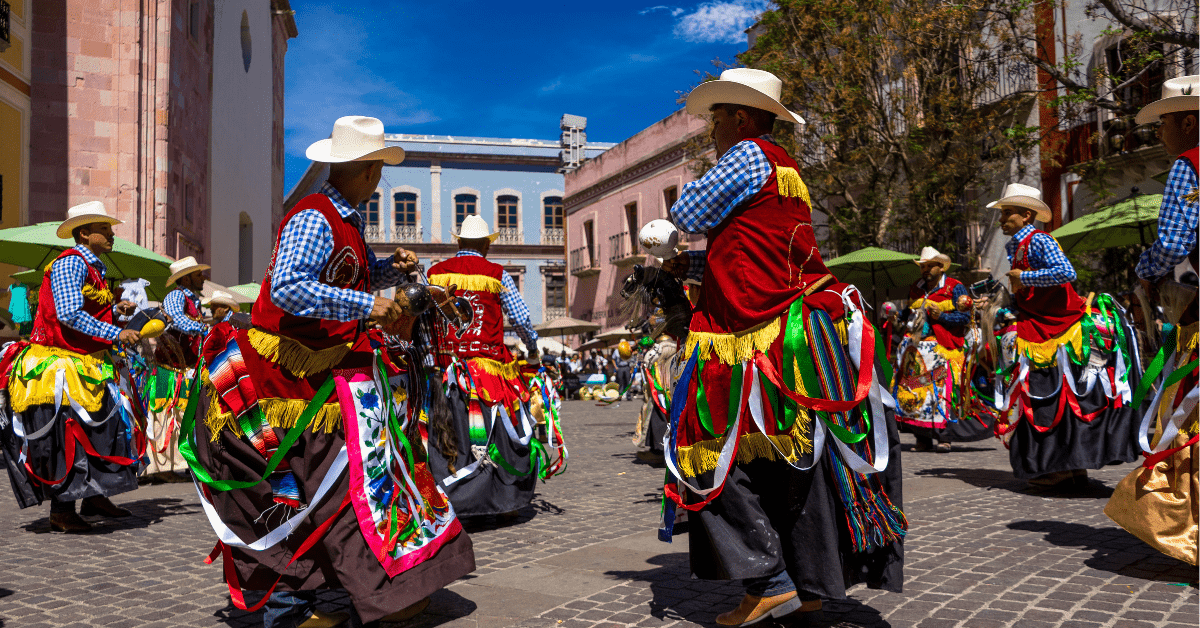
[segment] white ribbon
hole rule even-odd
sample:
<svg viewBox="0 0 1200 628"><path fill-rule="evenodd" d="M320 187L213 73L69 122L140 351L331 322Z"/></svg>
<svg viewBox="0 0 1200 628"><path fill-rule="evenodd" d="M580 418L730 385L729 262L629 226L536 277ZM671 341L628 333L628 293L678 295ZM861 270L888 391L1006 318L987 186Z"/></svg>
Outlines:
<svg viewBox="0 0 1200 628"><path fill-rule="evenodd" d="M1200 387L1193 387L1172 414L1168 422L1164 425L1156 446L1152 448L1149 444L1149 432L1154 418L1158 415L1160 404L1164 402L1162 398L1168 387L1162 387L1158 391L1142 419L1138 429L1138 441L1142 451L1151 454L1159 453L1167 449L1172 443L1179 432L1180 428L1192 411L1200 401ZM1168 359L1163 371L1162 381L1166 381L1175 369L1176 355L1172 354Z"/></svg>

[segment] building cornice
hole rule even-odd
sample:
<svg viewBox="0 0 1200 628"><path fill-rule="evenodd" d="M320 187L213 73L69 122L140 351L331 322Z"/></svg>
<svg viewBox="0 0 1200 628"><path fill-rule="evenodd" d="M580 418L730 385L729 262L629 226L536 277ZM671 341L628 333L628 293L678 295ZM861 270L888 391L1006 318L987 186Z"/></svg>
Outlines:
<svg viewBox="0 0 1200 628"><path fill-rule="evenodd" d="M412 150L405 150L405 161L432 161L439 162L444 166L449 162L460 162L482 164L527 165L549 167L557 169L561 164L558 156L522 156L506 154L455 153L451 152L432 152Z"/></svg>
<svg viewBox="0 0 1200 628"><path fill-rule="evenodd" d="M507 260L513 258L538 258L563 262L565 256L564 248L560 245L541 245L531 244L509 245L493 244L489 249L488 258L494 260ZM391 255L397 246L413 252L419 257L438 257L447 258L454 255L459 250L456 243L433 243L429 242L413 243L380 243L374 242L367 244L381 257Z"/></svg>
<svg viewBox="0 0 1200 628"><path fill-rule="evenodd" d="M686 145L691 138L689 137L662 150L576 193L564 198L564 213L568 216L619 189L650 177L666 169L680 165L686 161Z"/></svg>

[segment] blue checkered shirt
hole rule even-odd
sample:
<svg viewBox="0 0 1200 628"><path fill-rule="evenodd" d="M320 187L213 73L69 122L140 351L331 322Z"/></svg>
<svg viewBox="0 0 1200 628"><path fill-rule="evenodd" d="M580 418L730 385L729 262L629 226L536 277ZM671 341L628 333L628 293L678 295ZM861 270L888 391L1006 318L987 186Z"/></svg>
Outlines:
<svg viewBox="0 0 1200 628"><path fill-rule="evenodd" d="M1046 233L1037 233L1030 241L1027 253L1027 260L1032 270L1023 271L1020 276L1022 284L1033 287L1050 287L1073 282L1077 276L1073 266L1053 237ZM1035 230L1032 225L1026 225L1013 236L1005 246L1010 264L1019 243Z"/></svg>
<svg viewBox="0 0 1200 628"><path fill-rule="evenodd" d="M70 256L53 261L50 278L55 309L59 322L79 332L110 341L115 341L121 331L118 327L101 321L82 310L84 303L82 288L85 284L87 273L85 262L98 270L103 278L106 274L106 266L90 249L83 245L76 245L75 249L84 257Z"/></svg>
<svg viewBox="0 0 1200 628"><path fill-rule="evenodd" d="M1169 273L1188 256L1197 243L1198 215L1200 211L1200 204L1195 200L1188 202L1183 198L1188 194L1194 194L1198 187L1198 176L1185 157L1176 160L1168 176L1159 213L1156 241L1140 257L1135 270L1139 278L1154 281Z"/></svg>
<svg viewBox="0 0 1200 628"><path fill-rule="evenodd" d="M682 195L668 211L672 221L681 231L689 233L704 233L722 223L732 211L758 193L770 178L771 165L761 148L752 141L744 139L720 157L717 164L698 180L685 184ZM687 278L699 281L703 278L706 262L706 251L689 251ZM770 135L763 135L759 138L775 143Z"/></svg>
<svg viewBox="0 0 1200 628"><path fill-rule="evenodd" d="M172 318L172 326L189 335L200 335L206 332L206 326L202 323L186 315L185 301L190 300L199 311L200 299L191 290L182 286L178 286L167 295L163 302L163 309Z"/></svg>
<svg viewBox="0 0 1200 628"><path fill-rule="evenodd" d="M969 322L970 317L968 313L960 311L956 308L949 311L941 312L938 319L927 318L923 334L927 336L933 333L931 325L935 324L944 327L960 327ZM943 288L946 280L946 275L942 274L937 285L928 288L924 285L925 279L919 279L916 285L917 290L927 295ZM960 283L952 290L951 301L956 306L960 297L968 295L968 291L964 285Z"/></svg>
<svg viewBox="0 0 1200 628"><path fill-rule="evenodd" d="M538 352L537 346L538 334L532 327L530 312L509 273L502 273L501 282L503 289L499 295L503 311L507 316L515 331L526 347L528 356ZM464 249L457 252L455 257L471 256L476 257L483 257L479 252L469 249Z"/></svg>
<svg viewBox="0 0 1200 628"><path fill-rule="evenodd" d="M294 215L283 228L272 277L271 298L273 303L293 315L341 321L363 320L369 317L374 303L374 296L367 292L337 288L320 282L318 278L320 272L328 262L333 252L333 231L322 214L317 209L307 209ZM367 246L366 251L372 291L385 289L406 281L406 277L398 270L392 267L393 255L381 260L377 259L372 249ZM327 181L318 192L329 198L341 216L352 221L361 235L363 231L362 215Z"/></svg>

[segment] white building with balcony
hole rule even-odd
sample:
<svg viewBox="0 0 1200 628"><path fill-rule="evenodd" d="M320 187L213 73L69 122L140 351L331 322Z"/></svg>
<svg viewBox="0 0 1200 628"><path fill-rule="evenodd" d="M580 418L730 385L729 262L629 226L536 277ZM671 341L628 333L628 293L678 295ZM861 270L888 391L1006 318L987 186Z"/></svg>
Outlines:
<svg viewBox="0 0 1200 628"><path fill-rule="evenodd" d="M501 234L489 251L489 259L506 267L531 311L532 322L537 324L566 315L566 278L563 211L564 181L560 169L559 142L550 140L387 134L385 144L402 146L407 156L401 165L385 167L377 192L359 208L365 219L366 242L381 256L389 255L398 245L416 252L424 269L455 254L458 248L452 235L467 215L479 215ZM328 173L325 165L313 163L283 203L286 211L323 184ZM585 154L593 158L613 145L588 143Z"/></svg>

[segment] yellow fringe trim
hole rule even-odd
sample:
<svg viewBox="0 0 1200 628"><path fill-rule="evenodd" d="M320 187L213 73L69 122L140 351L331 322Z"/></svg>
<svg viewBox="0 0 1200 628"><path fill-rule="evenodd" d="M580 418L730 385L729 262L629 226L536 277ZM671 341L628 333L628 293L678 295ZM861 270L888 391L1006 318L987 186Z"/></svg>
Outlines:
<svg viewBox="0 0 1200 628"><path fill-rule="evenodd" d="M310 401L302 399L267 398L259 400L259 405L269 425L274 428L288 429L293 428ZM240 437L244 435L233 413L222 411L216 390L209 385L205 385L211 402L205 420L213 441L218 440L221 430L228 430ZM329 434L342 428L343 420L340 403L334 402L323 405L311 422L309 428L313 433L322 432Z"/></svg>
<svg viewBox="0 0 1200 628"><path fill-rule="evenodd" d="M790 167L776 165L776 171L777 183L780 195L786 197L799 197L811 210L812 204L809 192L806 185L796 170Z"/></svg>
<svg viewBox="0 0 1200 628"><path fill-rule="evenodd" d="M80 354L60 348L31 344L13 370L8 389L11 404L15 412L25 412L30 406L55 403L56 374L59 369L65 370L65 384L70 396L89 412L96 412L100 410L107 387L103 382L96 385L89 384L80 379L80 369L86 376L96 379L104 379L102 366L108 362L107 351L90 354ZM37 379L23 380L19 375L29 372L45 360L59 358L47 367ZM64 397L63 405L69 405Z"/></svg>
<svg viewBox="0 0 1200 628"><path fill-rule="evenodd" d="M938 308L945 312L949 312L956 309L955 302L951 299L939 302L928 301L928 304ZM926 307L926 299L920 298L912 302L908 307L913 310L922 309Z"/></svg>
<svg viewBox="0 0 1200 628"><path fill-rule="evenodd" d="M350 351L351 342L316 351L309 349L296 340L267 332L252 327L248 332L248 337L253 348L260 356L283 367L296 376L304 379L312 374L327 371L338 365Z"/></svg>
<svg viewBox="0 0 1200 628"><path fill-rule="evenodd" d="M506 291L500 280L482 275L470 275L455 273L444 273L429 276L430 283L444 287L455 285L459 289L479 292L500 293Z"/></svg>
<svg viewBox="0 0 1200 628"><path fill-rule="evenodd" d="M780 318L776 317L770 321L744 331L728 334L692 331L688 334L685 345L685 355L689 358L698 346L700 351L699 360L708 360L714 351L723 364L732 365L752 360L756 351L766 352L779 335L781 330Z"/></svg>
<svg viewBox="0 0 1200 628"><path fill-rule="evenodd" d="M504 363L491 359L479 357L470 358L472 364L473 364L488 374L510 379L520 378L520 370L518 362Z"/></svg>
<svg viewBox="0 0 1200 628"><path fill-rule="evenodd" d="M1082 329L1081 322L1077 322L1070 329L1059 336L1041 343L1037 343L1022 340L1019 336L1016 340L1016 350L1019 355L1024 355L1037 364L1043 365L1056 363L1058 347L1062 345L1069 345L1074 355L1080 355L1082 347Z"/></svg>
<svg viewBox="0 0 1200 628"><path fill-rule="evenodd" d="M81 289L82 295L88 300L99 303L101 305L108 305L114 301L114 294L106 287L99 289L93 286L85 284ZM50 271L54 261L46 265L44 271Z"/></svg>
<svg viewBox="0 0 1200 628"><path fill-rule="evenodd" d="M805 428L809 423L809 416L802 408L796 421L788 435L776 436L753 432L742 435L738 448L737 463L748 463L756 459L778 460L782 458L792 463L797 463L800 455L812 452L813 444ZM686 476L695 477L705 472L714 470L717 466L721 450L725 442L724 438L700 441L690 446L677 447L679 471Z"/></svg>

